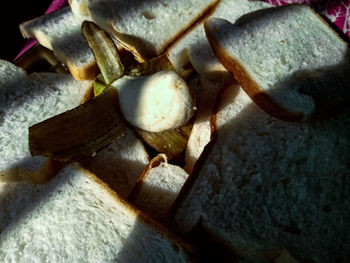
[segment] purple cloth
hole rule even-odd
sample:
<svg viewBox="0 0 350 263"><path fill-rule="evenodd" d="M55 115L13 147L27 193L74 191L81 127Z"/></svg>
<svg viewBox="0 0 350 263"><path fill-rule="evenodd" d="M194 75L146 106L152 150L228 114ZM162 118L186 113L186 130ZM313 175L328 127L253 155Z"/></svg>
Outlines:
<svg viewBox="0 0 350 263"><path fill-rule="evenodd" d="M52 2L46 11L45 14L48 14L55 11L60 9L68 5L68 0L53 0ZM20 57L37 43L37 40L34 38L30 38L32 39L28 39L26 44L25 45L19 53L14 60L15 61L20 58Z"/></svg>

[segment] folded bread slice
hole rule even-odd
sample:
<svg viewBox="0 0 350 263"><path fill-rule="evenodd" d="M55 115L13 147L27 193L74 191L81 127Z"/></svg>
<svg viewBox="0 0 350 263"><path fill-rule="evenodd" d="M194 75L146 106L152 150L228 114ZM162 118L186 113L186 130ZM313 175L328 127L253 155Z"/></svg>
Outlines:
<svg viewBox="0 0 350 263"><path fill-rule="evenodd" d="M84 102L90 97L91 93L92 81L78 81L74 79L68 74L46 73L35 73L29 76L20 70L16 66L12 65L17 71L21 72L19 78L17 74L9 74L0 80L5 83L1 88L11 94L7 96L0 96L0 132L1 136L0 145L0 181L10 181L19 180L24 178L36 182L44 182L55 173L59 167L57 163L47 158L39 156L31 157L28 144L28 127L34 124L75 107Z"/></svg>
<svg viewBox="0 0 350 263"><path fill-rule="evenodd" d="M293 258L301 262L315 262L324 263L347 262L350 254L350 237L349 233L350 221L350 161L350 108L347 107L322 119L304 122L285 122L273 117L261 110L239 86L232 86L223 93L214 125L216 130L214 139L201 158L197 167L185 185L179 199L172 226L173 230L188 237L197 237L201 231L234 254L253 260L287 262L288 258Z"/></svg>
<svg viewBox="0 0 350 263"><path fill-rule="evenodd" d="M164 224L167 224L170 216L170 213L173 207L174 202L188 177L188 173L180 167L173 164L169 164L166 155L162 154L159 154L151 160L141 176L139 178L129 198L132 203L142 211L146 213L154 219Z"/></svg>
<svg viewBox="0 0 350 263"><path fill-rule="evenodd" d="M190 61L196 71L207 78L213 80L227 78L232 77L218 60L213 52L205 35L204 24L205 20L211 17L216 17L228 20L233 23L240 17L245 14L261 9L270 7L273 5L261 1L239 0L221 0L213 9L210 13L194 26L188 30L167 49L167 56L176 69L179 69L189 63Z"/></svg>
<svg viewBox="0 0 350 263"><path fill-rule="evenodd" d="M35 200L25 208L17 220L13 222L0 234L0 257L5 262L94 262L190 262L195 258L194 250L179 239L155 223L125 202L121 197L111 190L95 176L74 163L65 168L39 192Z"/></svg>
<svg viewBox="0 0 350 263"><path fill-rule="evenodd" d="M206 21L205 28L208 39L214 52L222 64L231 72L247 93L261 108L273 116L285 120L293 121L307 119L316 114L329 111L341 104L349 102L350 54L348 46L331 28L328 24L309 7L302 5L289 5L270 8L251 13L241 18L234 25L223 19L211 18Z"/></svg>
<svg viewBox="0 0 350 263"><path fill-rule="evenodd" d="M114 37L140 60L144 60L149 59L163 52L169 44L173 41L215 4L218 0L197 0L175 1L162 1L158 0L152 1L148 0L144 1L128 1L118 0L114 1L102 0L90 0L88 4L89 13L93 21Z"/></svg>
<svg viewBox="0 0 350 263"><path fill-rule="evenodd" d="M60 61L66 65L75 79L84 80L93 79L98 72L98 68L95 59L86 39L81 33L81 25L84 20L89 20L88 16L75 15L68 6L52 13L41 16L23 23L19 26L22 34L25 38L29 38L33 37L37 39L42 46L54 51L54 53Z"/></svg>

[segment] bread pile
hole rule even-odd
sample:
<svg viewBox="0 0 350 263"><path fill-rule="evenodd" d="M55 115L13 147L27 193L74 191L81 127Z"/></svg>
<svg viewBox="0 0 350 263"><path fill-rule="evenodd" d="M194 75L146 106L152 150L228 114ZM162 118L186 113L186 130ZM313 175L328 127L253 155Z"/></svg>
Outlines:
<svg viewBox="0 0 350 263"><path fill-rule="evenodd" d="M24 37L36 37L41 45L52 50L69 71L65 73L28 73L7 61L0 61L0 262L263 262L292 263L296 262L329 263L349 262L350 255L350 69L350 54L348 44L318 15L308 7L300 5L274 7L261 1L239 0L172 1L70 0L69 7L19 25ZM132 55L136 64L165 54L177 75L193 71L183 82L188 86L196 104L196 113L188 123L191 128L186 149L177 158L149 148L132 125L128 124L124 135L102 149L72 163L65 163L43 156L31 156L28 139L28 127L90 101L94 81L99 71L95 58L81 31L81 24L87 20L93 22L110 35L121 54ZM123 102L127 107L134 106L137 93Z"/></svg>

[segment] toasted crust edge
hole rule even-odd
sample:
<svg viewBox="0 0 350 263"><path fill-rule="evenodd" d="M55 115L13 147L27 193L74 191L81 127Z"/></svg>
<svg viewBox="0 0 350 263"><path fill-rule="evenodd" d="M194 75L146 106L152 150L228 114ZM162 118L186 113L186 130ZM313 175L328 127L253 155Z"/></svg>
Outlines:
<svg viewBox="0 0 350 263"><path fill-rule="evenodd" d="M282 108L273 100L268 96L247 71L242 64L239 63L238 60L233 57L218 43L214 39L208 27L207 20L204 24L205 31L210 45L218 59L227 70L233 73L234 77L251 99L260 107L271 116L287 121L299 121L304 118L303 114L290 112Z"/></svg>
<svg viewBox="0 0 350 263"><path fill-rule="evenodd" d="M197 252L194 247L193 247L187 243L182 239L171 232L162 225L138 209L120 196L114 191L104 182L98 177L94 174L84 168L79 164L73 164L79 169L84 172L86 176L97 183L102 189L106 191L107 194L117 202L124 206L122 207L131 213L136 215L141 221L147 225L156 232L162 236L166 237L173 243L181 246L187 254L188 258L191 262L197 262L198 260Z"/></svg>
<svg viewBox="0 0 350 263"><path fill-rule="evenodd" d="M142 183L143 184L151 169L155 168L162 164L162 163L167 162L167 158L165 154L159 154L152 159L151 159L137 180L135 185L128 197L128 200L132 202L133 202L139 193L142 187Z"/></svg>
<svg viewBox="0 0 350 263"><path fill-rule="evenodd" d="M142 62L150 59L156 56L161 54L170 46L178 40L176 39L182 38L183 33L184 35L188 30L191 31L194 26L210 13L221 0L213 0L203 11L196 16L191 19L185 26L180 29L160 47L158 51L151 48L144 49L146 45L144 42L136 37L123 33L119 32L117 28L113 24L114 33L114 37L128 50L133 53L137 61Z"/></svg>
<svg viewBox="0 0 350 263"><path fill-rule="evenodd" d="M72 65L72 64L68 59L67 63L66 63L68 68L74 79L79 80L92 80L98 74L99 70L96 60L94 60L86 66L81 68L76 67Z"/></svg>
<svg viewBox="0 0 350 263"><path fill-rule="evenodd" d="M193 224L193 228L184 236L191 238L194 233L202 232L210 236L212 241L224 247L225 251L229 251L235 255L248 259L249 259L253 252L260 260L265 260L273 261L277 263L301 263L291 255L285 248L279 247L272 247L267 245L264 247L262 243L257 243L257 246L253 247L245 247L236 239L229 244L220 238L220 234L212 231L204 226L200 217L199 220ZM198 160L197 160L189 177L182 188L172 208L170 219L170 229L176 233L175 220L176 209L181 205L182 201L186 198L199 175L200 170L208 158L210 153L213 149L218 139L217 119L219 111L221 108L221 103L226 100L226 91L233 88L236 84L234 84L222 89L219 94L214 105L213 115L210 120L211 136L209 143L205 147Z"/></svg>

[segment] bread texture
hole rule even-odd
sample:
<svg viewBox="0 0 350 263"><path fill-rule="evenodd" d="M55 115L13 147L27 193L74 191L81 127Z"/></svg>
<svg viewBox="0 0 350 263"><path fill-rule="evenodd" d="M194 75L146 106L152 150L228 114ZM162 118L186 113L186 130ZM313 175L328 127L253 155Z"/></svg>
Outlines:
<svg viewBox="0 0 350 263"><path fill-rule="evenodd" d="M22 77L20 78L14 74L9 74L6 80L7 86L2 86L2 89L13 89L15 84L16 90L9 92L13 95L1 98L0 108L0 135L1 133L0 148L0 180L4 181L14 181L24 179L41 183L47 180L55 174L61 166L56 162L40 156L31 157L28 144L28 127L43 120L73 108L85 101L91 94L92 81L79 81L75 80L68 74L46 73L35 73L28 76L18 69ZM11 81L10 76L14 78Z"/></svg>
<svg viewBox="0 0 350 263"><path fill-rule="evenodd" d="M174 43L168 48L167 53L169 59L176 68L180 68L191 62L196 71L210 80L220 80L224 78L229 78L232 76L227 71L223 65L219 62L211 48L205 34L204 23L209 17L216 17L228 20L233 23L243 15L261 9L271 7L271 5L261 1L239 0L221 0L213 9L210 13L194 26L191 28Z"/></svg>
<svg viewBox="0 0 350 263"><path fill-rule="evenodd" d="M223 19L211 18L206 21L205 28L208 39L214 52L220 61L228 70L232 72L237 80L250 97L264 110L273 116L285 120L295 121L307 119L319 112L326 112L349 100L348 87L350 72L349 61L350 53L347 44L315 13L309 7L301 5L287 5L289 6L274 7L252 13L241 18L234 25Z"/></svg>
<svg viewBox="0 0 350 263"><path fill-rule="evenodd" d="M198 234L198 227L213 239L237 255L253 260L284 262L320 262L347 262L350 254L349 222L350 216L349 187L350 125L350 108L345 107L321 120L312 120L305 122L285 122L271 116L260 109L237 84L226 90L222 97L215 122L216 131L214 140L203 156L179 200L173 223L173 230L189 237Z"/></svg>
<svg viewBox="0 0 350 263"><path fill-rule="evenodd" d="M16 66L12 63L5 60L0 59L0 96L1 104L5 103L7 99L10 100L17 95L23 93L28 87L27 82L28 80L26 72L21 68Z"/></svg>
<svg viewBox="0 0 350 263"><path fill-rule="evenodd" d="M192 170L203 151L206 145L210 142L212 135L212 131L211 118L214 113L214 106L218 95L223 89L230 84L224 80L210 80L204 76L198 75L191 78L189 84L193 91L196 96L196 107L197 109L190 136L189 137L185 152L185 165L184 169L190 174Z"/></svg>
<svg viewBox="0 0 350 263"><path fill-rule="evenodd" d="M133 52L139 60L145 60L153 57L165 51L166 47L198 19L218 1L216 0L211 0L165 1L125 1L91 0L88 4L89 13L94 22L117 39L128 49Z"/></svg>
<svg viewBox="0 0 350 263"><path fill-rule="evenodd" d="M34 37L38 40L40 44L49 49L54 51L54 53L60 61L66 65L75 79L80 80L84 80L93 79L98 72L98 68L93 54L85 38L81 33L81 25L84 20L89 20L89 17L77 15L72 12L69 6L49 14L41 16L21 24L20 29L24 37L29 38Z"/></svg>
<svg viewBox="0 0 350 263"><path fill-rule="evenodd" d="M137 137L132 129L127 128L124 136L114 142L92 156L78 161L83 167L93 173L109 185L109 187L115 191L124 198L127 198L134 187L138 179L149 162L149 156L141 140Z"/></svg>
<svg viewBox="0 0 350 263"><path fill-rule="evenodd" d="M0 257L5 262L121 262L190 262L195 256L194 250L179 239L160 227L128 204L92 174L74 164L63 169L58 176L48 183L33 202L25 208L18 219L7 227L0 237Z"/></svg>
<svg viewBox="0 0 350 263"><path fill-rule="evenodd" d="M24 209L28 205L32 203L35 196L44 186L41 184L34 184L26 181L10 182L2 182L1 180L0 185L0 235L8 225L16 221L19 215Z"/></svg>
<svg viewBox="0 0 350 263"><path fill-rule="evenodd" d="M169 219L170 213L173 207L174 202L188 177L188 173L177 165L169 164L166 155L160 154L153 158L140 177L129 199L138 208L149 215L154 219L162 223L167 224Z"/></svg>

